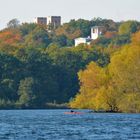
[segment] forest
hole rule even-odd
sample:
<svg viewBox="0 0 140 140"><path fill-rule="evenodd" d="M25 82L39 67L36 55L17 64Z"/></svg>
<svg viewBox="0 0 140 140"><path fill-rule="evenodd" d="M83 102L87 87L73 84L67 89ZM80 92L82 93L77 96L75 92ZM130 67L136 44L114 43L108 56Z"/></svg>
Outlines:
<svg viewBox="0 0 140 140"><path fill-rule="evenodd" d="M71 20L70 22L66 23L55 29L47 30L49 27L32 23L22 23L21 25L17 19L13 19L7 23L7 27L0 31L0 109L28 108L32 109L41 108L50 108L51 105L65 105L72 108L92 109L97 111L102 110L116 112L129 112L136 113L140 112L140 32L140 22L131 20L128 21L116 22L110 19L93 18L92 20L83 20L85 19ZM92 41L90 45L82 44L74 48L74 39L78 37L87 37L90 33L90 28L94 26L103 26L105 29L104 33L97 39Z"/></svg>

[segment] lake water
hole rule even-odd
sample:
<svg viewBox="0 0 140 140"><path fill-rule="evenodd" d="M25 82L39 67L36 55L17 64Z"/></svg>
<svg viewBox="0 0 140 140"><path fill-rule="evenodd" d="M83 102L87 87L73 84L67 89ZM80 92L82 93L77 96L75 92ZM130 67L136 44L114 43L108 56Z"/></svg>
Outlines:
<svg viewBox="0 0 140 140"><path fill-rule="evenodd" d="M68 110L1 110L0 113L0 140L130 140L140 140L140 114L123 114L103 113L86 113L78 115L79 114L64 114L65 111L70 111ZM87 112L87 110L79 110L82 112Z"/></svg>

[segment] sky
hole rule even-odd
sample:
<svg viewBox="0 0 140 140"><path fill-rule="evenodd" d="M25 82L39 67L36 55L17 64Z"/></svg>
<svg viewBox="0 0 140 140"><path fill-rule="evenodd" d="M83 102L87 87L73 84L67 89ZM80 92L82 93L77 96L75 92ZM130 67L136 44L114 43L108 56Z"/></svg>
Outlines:
<svg viewBox="0 0 140 140"><path fill-rule="evenodd" d="M72 19L77 19L81 18L89 20L93 19L95 17L99 17L108 19L112 19L115 21L133 20L137 20L140 21L140 0L0 0L0 29L4 28L8 22L12 19L17 18L21 23L24 22L33 22L33 19L36 17L56 16L60 16L62 17L62 21L63 23L68 22Z"/></svg>

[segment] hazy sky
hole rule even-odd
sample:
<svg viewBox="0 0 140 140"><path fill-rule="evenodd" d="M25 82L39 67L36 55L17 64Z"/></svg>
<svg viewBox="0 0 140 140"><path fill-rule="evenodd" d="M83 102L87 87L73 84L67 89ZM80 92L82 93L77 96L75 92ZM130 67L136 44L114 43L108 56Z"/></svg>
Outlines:
<svg viewBox="0 0 140 140"><path fill-rule="evenodd" d="M140 22L140 0L0 0L0 29L6 26L6 23L10 20L14 18L18 18L21 22L29 22L33 21L34 17L41 16L41 17L45 16L54 15L61 16L62 18L62 22L66 22L70 20L71 19L75 19L82 18L91 20L95 17L98 17L112 19L116 21L126 20L131 19L139 20Z"/></svg>

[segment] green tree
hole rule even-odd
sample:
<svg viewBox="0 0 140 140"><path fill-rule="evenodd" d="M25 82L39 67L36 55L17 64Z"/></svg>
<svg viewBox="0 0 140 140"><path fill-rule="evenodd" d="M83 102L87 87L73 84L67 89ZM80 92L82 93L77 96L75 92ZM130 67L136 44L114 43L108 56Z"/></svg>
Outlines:
<svg viewBox="0 0 140 140"><path fill-rule="evenodd" d="M20 104L24 107L32 107L36 106L37 98L37 97L39 93L37 84L35 80L31 77L28 77L20 81L18 92L19 97L20 95L19 100L19 104Z"/></svg>
<svg viewBox="0 0 140 140"><path fill-rule="evenodd" d="M18 96L17 95L17 90L19 81L23 76L23 74L21 70L22 68L22 63L16 58L14 56L8 55L4 53L0 53L0 97L1 99L10 100L17 100Z"/></svg>
<svg viewBox="0 0 140 140"><path fill-rule="evenodd" d="M20 23L18 19L16 19L16 18L11 20L7 23L7 27L11 29L13 29L19 27L19 23Z"/></svg>
<svg viewBox="0 0 140 140"><path fill-rule="evenodd" d="M26 34L25 41L25 46L31 47L34 46L32 47L42 48L46 48L50 43L50 39L46 30L47 29L43 29L45 28L38 26L40 27L37 27L27 35Z"/></svg>
<svg viewBox="0 0 140 140"><path fill-rule="evenodd" d="M31 33L29 32L31 32L39 25L37 25L33 23L28 24L30 23L24 23L19 27L20 33L21 31L22 36L26 36L27 35Z"/></svg>
<svg viewBox="0 0 140 140"><path fill-rule="evenodd" d="M64 35L59 35L61 36L56 36L53 40L53 42L57 44L57 45L61 47L66 46L67 46L67 37Z"/></svg>
<svg viewBox="0 0 140 140"><path fill-rule="evenodd" d="M119 27L119 34L121 35L125 35L129 34L134 33L136 32L138 27L138 23L135 21L125 21L127 22L123 22Z"/></svg>

